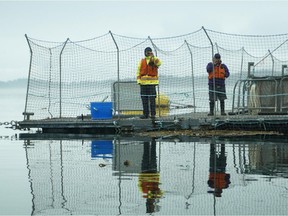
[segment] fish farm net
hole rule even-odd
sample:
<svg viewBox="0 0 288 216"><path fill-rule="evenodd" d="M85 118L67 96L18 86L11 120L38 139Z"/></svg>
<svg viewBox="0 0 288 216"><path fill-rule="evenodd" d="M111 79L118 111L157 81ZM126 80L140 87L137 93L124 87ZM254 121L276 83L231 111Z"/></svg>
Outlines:
<svg viewBox="0 0 288 216"><path fill-rule="evenodd" d="M154 53L163 63L158 70L159 79L156 102L158 117L196 114L201 118L207 117L209 110L209 97L207 65L212 60L215 53L221 53L222 63L226 64L230 72L230 76L225 80L226 88L225 113L243 118L240 114L251 115L258 115L262 113L269 115L287 113L288 107L287 83L288 45L288 34L266 35L250 35L230 34L202 28L196 31L188 34L171 37L157 38L148 37L138 38L115 34L110 31L103 35L88 40L78 41L67 40L60 42L45 41L32 38L25 35L30 49L30 63L25 108L24 113L35 113L30 119L73 118L79 116L91 116L91 102L112 102L112 108L113 116L137 116L142 114L142 104L140 94L140 88L136 81L136 75L138 63L144 56L145 47L151 47ZM220 115L220 104L218 100L215 107L215 116Z"/></svg>

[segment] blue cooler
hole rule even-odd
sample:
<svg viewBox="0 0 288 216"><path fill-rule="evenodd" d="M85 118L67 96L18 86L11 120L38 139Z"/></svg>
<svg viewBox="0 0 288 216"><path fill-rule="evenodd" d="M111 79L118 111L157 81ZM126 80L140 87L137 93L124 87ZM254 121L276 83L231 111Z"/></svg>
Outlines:
<svg viewBox="0 0 288 216"><path fill-rule="evenodd" d="M112 119L112 102L91 102L90 104L91 114L91 118L92 120L101 119Z"/></svg>

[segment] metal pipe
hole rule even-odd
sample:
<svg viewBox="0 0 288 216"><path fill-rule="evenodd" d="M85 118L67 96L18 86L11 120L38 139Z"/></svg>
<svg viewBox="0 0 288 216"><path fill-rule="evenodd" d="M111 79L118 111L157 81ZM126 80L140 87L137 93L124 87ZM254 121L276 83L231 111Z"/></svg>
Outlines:
<svg viewBox="0 0 288 216"><path fill-rule="evenodd" d="M196 112L196 108L195 95L195 91L194 78L193 63L193 54L189 45L185 39L185 42L188 48L191 58L190 57L191 67L192 83L193 101L194 113Z"/></svg>
<svg viewBox="0 0 288 216"><path fill-rule="evenodd" d="M274 59L272 54L268 48L268 51L271 57L272 61L272 77L274 74Z"/></svg>
<svg viewBox="0 0 288 216"><path fill-rule="evenodd" d="M158 100L158 109L159 117L161 117L161 106L160 102L161 104L160 95L160 86L158 83L157 90L158 98L157 96ZM157 58L157 47L152 40L150 36L148 36L148 38L150 41L152 45L154 50L155 50L155 55ZM159 80L159 76L158 74L158 78Z"/></svg>
<svg viewBox="0 0 288 216"><path fill-rule="evenodd" d="M29 68L28 79L27 83L26 98L24 112L25 114L27 111L28 95L30 84L30 79L31 73L32 61L33 53L28 37L26 33L25 36L25 37L27 41L29 47L30 53L30 59ZM26 120L27 119L27 115L24 115L24 120Z"/></svg>
<svg viewBox="0 0 288 216"><path fill-rule="evenodd" d="M202 28L207 37L210 42L212 51L212 62L213 64L214 51L214 47L213 43L208 34L205 28L202 26ZM213 75L213 87L214 93L213 91L214 96L214 100L216 97L216 93L215 88L216 90L215 80L215 76L214 65L213 67L213 73L212 71ZM214 104L214 115L216 112L216 107ZM216 116L215 114L214 116Z"/></svg>
<svg viewBox="0 0 288 216"><path fill-rule="evenodd" d="M59 117L62 118L62 54L65 47L69 39L68 37L64 44L61 50L59 58L59 64L60 62L59 68L60 72L59 73L59 83L60 81L59 86L59 104L60 108L59 106L60 112Z"/></svg>
<svg viewBox="0 0 288 216"><path fill-rule="evenodd" d="M150 36L148 36L148 38L150 41L152 45L155 52L155 56L157 56L157 47L152 40Z"/></svg>
<svg viewBox="0 0 288 216"><path fill-rule="evenodd" d="M242 47L241 61L240 72L240 79L242 79L243 70L244 56L244 47Z"/></svg>
<svg viewBox="0 0 288 216"><path fill-rule="evenodd" d="M120 80L120 68L119 64L120 60L119 61L120 57L119 48L113 35L111 31L109 31L110 34L116 47L117 51L117 78L118 84L117 89L118 87L117 92L118 90L117 102L118 106L116 107L119 109L114 109L118 112L116 112L119 120L120 116L120 110L119 112L120 108L120 82L119 84Z"/></svg>

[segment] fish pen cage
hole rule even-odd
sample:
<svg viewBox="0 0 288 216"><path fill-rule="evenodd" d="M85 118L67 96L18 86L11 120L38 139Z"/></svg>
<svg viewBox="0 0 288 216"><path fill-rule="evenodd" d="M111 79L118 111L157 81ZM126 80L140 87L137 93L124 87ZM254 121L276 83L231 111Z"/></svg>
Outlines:
<svg viewBox="0 0 288 216"><path fill-rule="evenodd" d="M24 120L83 118L93 119L93 111L98 109L92 106L99 102L101 107L110 102L108 117L119 119L142 115L142 107L139 86L136 81L136 75L138 63L144 56L145 47L151 47L156 55L163 63L159 68L159 84L157 88L157 118L166 118L184 115L200 119L206 118L209 111L209 99L208 76L206 69L207 64L211 62L215 53L221 53L222 62L228 66L231 75L225 80L227 99L225 103L226 118L242 119L246 116L254 116L265 115L272 119L276 115L287 116L288 106L287 72L288 58L288 34L264 35L244 35L219 32L203 28L188 34L171 37L157 38L148 37L144 38L127 37L110 32L97 37L80 41L73 41L68 38L61 42L54 42L35 39L25 35L30 51L30 61L26 99L24 110ZM214 120L220 116L219 105L217 101Z"/></svg>

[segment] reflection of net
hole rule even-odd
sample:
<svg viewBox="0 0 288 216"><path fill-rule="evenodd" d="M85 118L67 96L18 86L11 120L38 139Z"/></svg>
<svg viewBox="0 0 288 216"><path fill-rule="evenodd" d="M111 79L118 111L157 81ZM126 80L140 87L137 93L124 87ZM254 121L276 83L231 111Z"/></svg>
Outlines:
<svg viewBox="0 0 288 216"><path fill-rule="evenodd" d="M74 117L78 115L91 113L87 106L94 101L113 101L113 83L121 81L136 81L137 64L144 55L144 49L148 46L152 47L158 57L162 60L163 64L159 69L160 85L160 92L168 96L170 100L171 108L170 112L174 114L208 111L208 93L206 65L212 58L212 48L209 38L213 45L213 51L221 53L223 63L229 67L231 74L227 81L227 110L231 109L233 93L233 88L237 80L247 78L247 62L255 62L252 75L260 77L267 76L282 76L282 65L287 65L288 34L265 36L253 36L229 34L202 29L189 34L166 38L133 38L109 33L92 39L81 41L72 41L68 39L64 42L53 42L41 41L27 37L28 42L31 49L31 65L27 103L25 112L35 112L34 119L39 119L57 117ZM129 103L133 103L133 99L138 100L130 107L139 107L139 98L136 99L135 91L122 92L127 99L127 94L131 94ZM235 91L235 98L243 92ZM119 56L116 49L119 48Z"/></svg>
<svg viewBox="0 0 288 216"><path fill-rule="evenodd" d="M95 145L98 147L103 144L110 145L111 140L100 141L102 140L90 141L74 140L54 141L39 141L26 146L27 167L29 171L30 188L31 188L33 211L31 215L41 214L70 215L114 215L119 214L119 208L125 210L131 208L131 200L136 204L143 203L143 197L139 196L138 181L138 175L141 170L141 163L143 152L143 145L137 141L133 142L123 142L108 147L113 149L113 159L100 154L95 157ZM141 213L145 207L143 204L142 209L137 207L137 215ZM125 161L130 161L130 165L131 169L124 164ZM159 173L156 174L159 182Z"/></svg>
<svg viewBox="0 0 288 216"><path fill-rule="evenodd" d="M137 186L137 177L134 183L131 179L128 184L124 182L120 188L118 179L112 176L112 160L104 157L93 158L91 154L92 149L90 141L65 140L67 141L45 141L37 142L31 147L27 147L27 166L30 171L29 175L29 179L31 183L31 193L33 196L33 211L31 215L43 214L52 215L52 214L59 215L102 215L119 214L118 209L119 205L119 196L122 195L121 199L124 209L128 199L138 200L139 194Z"/></svg>
<svg viewBox="0 0 288 216"><path fill-rule="evenodd" d="M143 147L139 141L120 141L113 144L113 150L118 149L118 151L113 151L113 160L105 158L91 158L91 141L74 140L52 141L38 141L25 145L28 175L31 193L31 215L125 215L142 215L145 211L145 200L138 188L139 180L155 183L154 188L157 193L157 184L161 182L158 186L163 194L159 201L153 193L148 194L146 205L152 207L160 206L162 215L176 215L180 213L188 215L203 214L210 215L213 211L211 199L207 195L207 179L209 171L210 150L208 142L179 142L175 143L162 141L161 145L157 141L157 159L159 172L151 174L141 174L135 169L141 167L142 152L137 152ZM282 195L285 190L285 180L288 176L287 168L288 150L286 143L264 141L259 139L250 141L235 141L231 144L225 144L225 152L227 152L227 164L226 169L231 175L231 185L224 193L232 199L247 200L252 202L259 198L261 207L268 203L274 206L285 206L285 200ZM138 166L131 171L124 170L122 165L125 160L131 161L130 166ZM227 201L224 205L227 215L233 215L235 208L228 208L231 204ZM240 213L251 214L250 208L243 208ZM266 213L273 214L276 209L268 208ZM246 193L247 186L256 193ZM183 204L187 206L183 211ZM198 203L196 209L194 203ZM134 148L139 145L141 148ZM98 165L106 164L102 167ZM235 187L240 189L235 191ZM150 203L154 197L156 199Z"/></svg>

